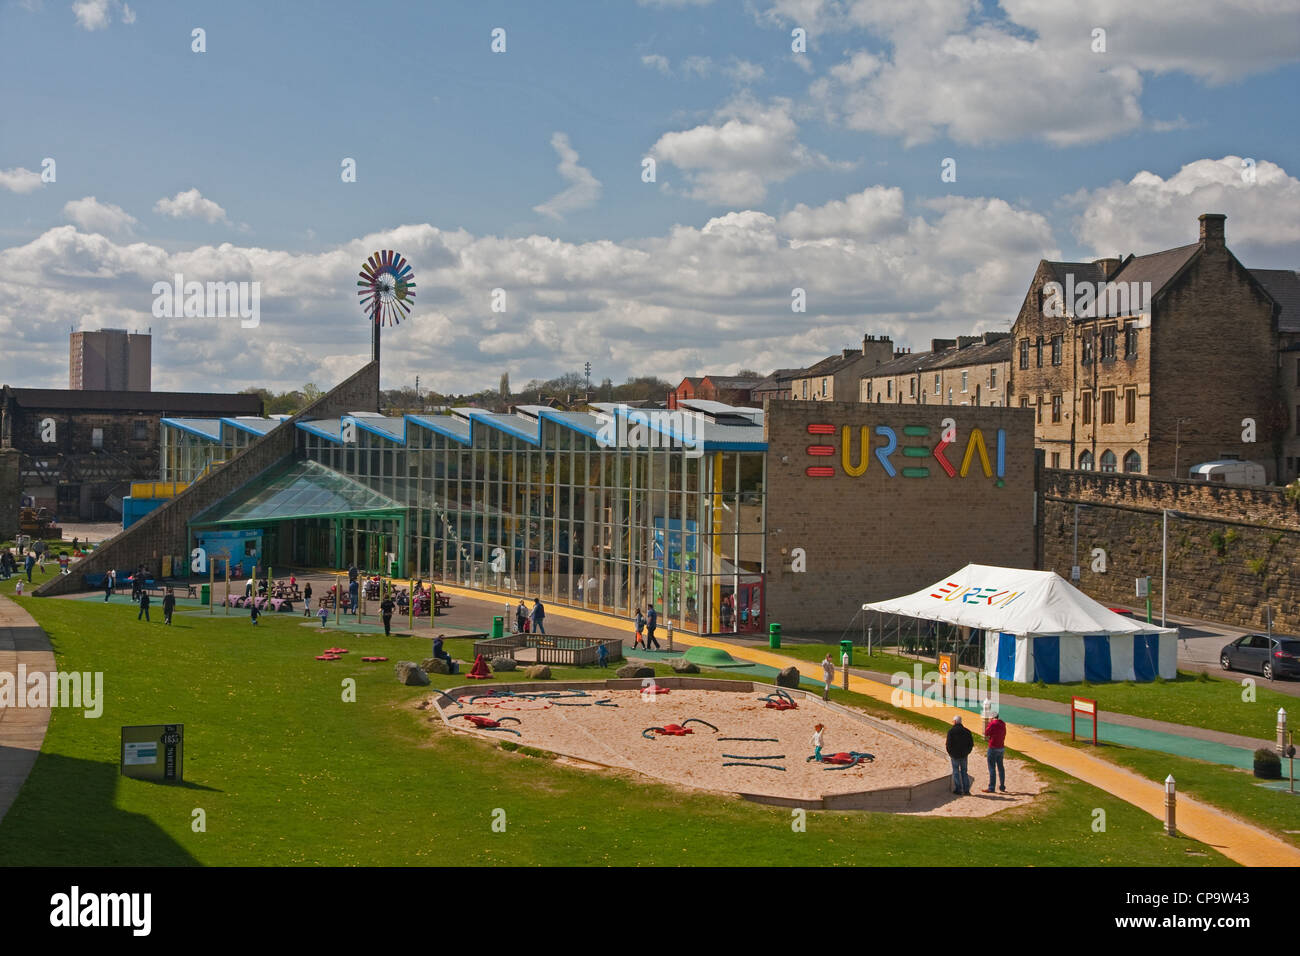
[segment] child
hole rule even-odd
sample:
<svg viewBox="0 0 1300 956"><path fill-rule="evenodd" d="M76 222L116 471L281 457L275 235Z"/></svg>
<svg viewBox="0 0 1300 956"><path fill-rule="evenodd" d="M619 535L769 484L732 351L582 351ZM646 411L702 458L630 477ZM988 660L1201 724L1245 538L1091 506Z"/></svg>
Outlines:
<svg viewBox="0 0 1300 956"><path fill-rule="evenodd" d="M606 644L602 642L598 646L598 661L601 668L606 668L608 665L608 650Z"/></svg>
<svg viewBox="0 0 1300 956"><path fill-rule="evenodd" d="M257 604L257 600L256 598L249 602L251 623L256 626L258 623L259 612Z"/></svg>
<svg viewBox="0 0 1300 956"><path fill-rule="evenodd" d="M817 762L821 762L822 758L823 736L824 725L819 723L814 726L814 733L812 739L812 743L814 747L814 758Z"/></svg>
<svg viewBox="0 0 1300 956"><path fill-rule="evenodd" d="M643 634L645 623L645 618L638 604L635 614L635 632L633 649L639 646L645 647L644 643Z"/></svg>
<svg viewBox="0 0 1300 956"><path fill-rule="evenodd" d="M325 606L323 598L317 612L320 619L322 631L326 630L329 613L329 609Z"/></svg>

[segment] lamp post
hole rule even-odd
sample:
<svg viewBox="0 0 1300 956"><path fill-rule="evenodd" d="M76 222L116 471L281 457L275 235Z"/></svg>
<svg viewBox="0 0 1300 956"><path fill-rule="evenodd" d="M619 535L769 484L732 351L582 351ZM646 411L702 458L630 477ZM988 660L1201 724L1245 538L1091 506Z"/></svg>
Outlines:
<svg viewBox="0 0 1300 956"><path fill-rule="evenodd" d="M1162 509L1163 524L1162 541L1162 584L1161 589L1162 627L1166 627L1167 563L1167 536L1169 516L1182 517L1180 512L1170 509Z"/></svg>

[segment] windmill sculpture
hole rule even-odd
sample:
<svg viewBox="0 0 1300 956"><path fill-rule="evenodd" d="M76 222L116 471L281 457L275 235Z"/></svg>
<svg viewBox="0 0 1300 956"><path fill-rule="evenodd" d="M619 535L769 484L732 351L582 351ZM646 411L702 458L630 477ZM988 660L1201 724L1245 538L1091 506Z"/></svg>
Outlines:
<svg viewBox="0 0 1300 956"><path fill-rule="evenodd" d="M358 282L361 306L372 321L372 360L378 363L380 356L380 329L385 324L397 325L401 319L409 315L415 295L415 282L412 268L400 254L389 250L373 253L363 265Z"/></svg>

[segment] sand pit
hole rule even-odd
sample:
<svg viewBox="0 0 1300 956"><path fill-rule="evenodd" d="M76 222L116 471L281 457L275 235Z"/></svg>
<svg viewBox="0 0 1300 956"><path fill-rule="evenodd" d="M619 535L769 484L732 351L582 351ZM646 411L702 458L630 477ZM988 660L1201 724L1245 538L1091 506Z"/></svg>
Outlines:
<svg viewBox="0 0 1300 956"><path fill-rule="evenodd" d="M707 680L663 679L670 693L649 696L627 681L573 685L590 696L537 699L510 697L469 699L492 689L481 687L452 691L459 701L438 695L444 720L455 731L547 750L592 764L636 772L684 787L738 794L759 802L806 808L981 815L1029 800L1030 792L957 798L950 793L950 766L941 737L887 723L793 690L798 709L774 710L758 698L774 691L769 685ZM874 755L874 760L841 769L809 760L815 723L825 724L823 754L853 751ZM476 727L465 715L512 718L501 725L516 733ZM646 728L685 725L693 732L679 737L646 733ZM985 785L980 747L970 763L979 788ZM517 691L569 692L565 686L513 685ZM1016 761L1007 764L1021 791L1028 778ZM734 737L771 738L767 740L726 740ZM717 726L716 733L700 721Z"/></svg>

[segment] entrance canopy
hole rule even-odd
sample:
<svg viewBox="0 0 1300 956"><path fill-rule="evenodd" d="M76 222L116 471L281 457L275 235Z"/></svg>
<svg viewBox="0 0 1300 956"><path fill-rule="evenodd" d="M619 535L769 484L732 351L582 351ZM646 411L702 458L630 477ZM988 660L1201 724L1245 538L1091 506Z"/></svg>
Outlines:
<svg viewBox="0 0 1300 956"><path fill-rule="evenodd" d="M902 616L939 621L978 629L1031 637L1076 634L1176 634L1176 629L1162 628L1116 614L1053 572L968 564L964 568L913 594L867 605L869 609Z"/></svg>
<svg viewBox="0 0 1300 956"><path fill-rule="evenodd" d="M220 502L194 518L191 525L199 527L264 524L277 521L310 518L341 517L363 517L405 513L404 506L356 481L310 460L290 461L272 468L241 488L236 494Z"/></svg>

